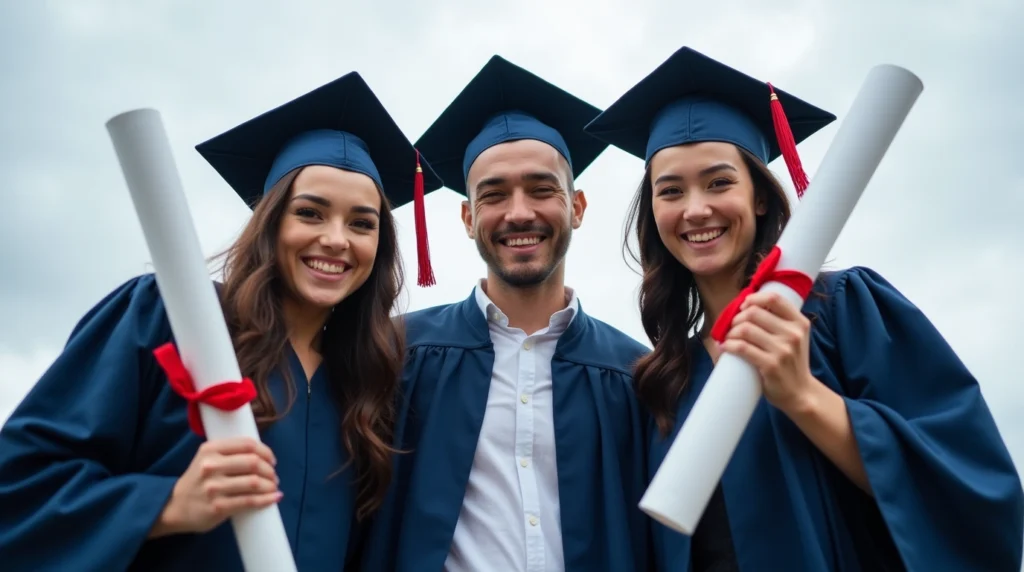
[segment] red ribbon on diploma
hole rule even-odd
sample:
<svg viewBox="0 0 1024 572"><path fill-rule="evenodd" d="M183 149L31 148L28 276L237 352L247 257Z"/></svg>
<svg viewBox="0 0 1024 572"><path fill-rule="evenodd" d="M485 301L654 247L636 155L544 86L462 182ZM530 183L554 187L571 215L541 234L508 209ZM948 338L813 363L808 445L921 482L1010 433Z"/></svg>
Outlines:
<svg viewBox="0 0 1024 572"><path fill-rule="evenodd" d="M236 382L223 382L212 386L200 392L196 391L191 375L185 367L173 343L168 342L154 350L154 356L167 375L171 388L188 402L188 419L191 429L201 437L205 437L205 432L203 427L199 410L199 403L207 404L223 411L232 411L249 403L257 397L256 387L248 377Z"/></svg>
<svg viewBox="0 0 1024 572"><path fill-rule="evenodd" d="M759 265L752 278L749 285L725 308L712 328L711 335L714 340L723 343L735 317L739 312L743 301L750 295L757 291L765 284L769 282L778 282L785 285L795 291L801 298L806 299L813 287L813 280L804 273L793 270L776 270L782 251L776 245Z"/></svg>

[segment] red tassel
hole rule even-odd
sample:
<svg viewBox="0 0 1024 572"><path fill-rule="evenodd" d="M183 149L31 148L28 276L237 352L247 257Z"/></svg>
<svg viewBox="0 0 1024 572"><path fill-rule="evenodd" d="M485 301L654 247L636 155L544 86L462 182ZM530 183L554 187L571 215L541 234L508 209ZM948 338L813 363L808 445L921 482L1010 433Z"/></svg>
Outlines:
<svg viewBox="0 0 1024 572"><path fill-rule="evenodd" d="M808 178L804 171L796 148L796 144L782 106L771 84L767 83L770 93L770 103L774 126L778 143L794 184L798 197L802 197L804 192L809 185Z"/></svg>
<svg viewBox="0 0 1024 572"><path fill-rule="evenodd" d="M420 155L417 149L416 154L416 169L414 181L414 205L415 227L417 243L418 267L418 283L420 287L430 286L436 283L430 259L428 238L426 225L424 181L422 167L420 163Z"/></svg>

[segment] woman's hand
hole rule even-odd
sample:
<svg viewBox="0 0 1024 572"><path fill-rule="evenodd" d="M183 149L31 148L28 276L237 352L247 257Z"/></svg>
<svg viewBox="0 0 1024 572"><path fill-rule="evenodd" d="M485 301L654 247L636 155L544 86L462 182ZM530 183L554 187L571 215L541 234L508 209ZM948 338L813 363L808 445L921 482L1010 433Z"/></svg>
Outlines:
<svg viewBox="0 0 1024 572"><path fill-rule="evenodd" d="M759 291L746 298L733 322L725 341L721 345L721 350L735 354L745 359L759 371L765 398L788 416L811 442L856 485L869 495L873 494L857 445L844 398L813 376L810 370L809 355L810 321L778 294Z"/></svg>
<svg viewBox="0 0 1024 572"><path fill-rule="evenodd" d="M278 479L273 466L277 463L274 455L266 445L248 438L233 438L203 442L186 472L178 479L170 498L152 531L150 538L180 533L205 533L242 511L269 506L279 501L282 495L278 490Z"/></svg>
<svg viewBox="0 0 1024 572"><path fill-rule="evenodd" d="M820 383L811 375L809 363L809 345L810 321L777 293L765 292L756 292L745 299L732 323L730 330L720 350L741 356L759 371L765 398L773 405L788 414L800 409Z"/></svg>

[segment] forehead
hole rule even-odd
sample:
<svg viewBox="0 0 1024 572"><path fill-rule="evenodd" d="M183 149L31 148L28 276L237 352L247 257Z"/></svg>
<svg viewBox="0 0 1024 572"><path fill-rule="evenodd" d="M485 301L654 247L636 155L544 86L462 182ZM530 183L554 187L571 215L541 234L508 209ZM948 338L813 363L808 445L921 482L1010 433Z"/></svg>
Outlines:
<svg viewBox="0 0 1024 572"><path fill-rule="evenodd" d="M683 176L700 171L710 166L724 163L731 165L742 172L743 166L742 157L737 147L730 143L716 142L703 142L667 147L658 151L652 158L650 164L652 178L656 179L659 175L671 173Z"/></svg>
<svg viewBox="0 0 1024 572"><path fill-rule="evenodd" d="M569 165L554 147L540 141L529 139L524 140L512 141L493 146L484 151L473 163L467 177L468 188L471 190L477 181L491 177L514 178L530 173L543 172L552 172L564 182L564 174Z"/></svg>
<svg viewBox="0 0 1024 572"><path fill-rule="evenodd" d="M374 181L367 175L360 173L329 166L313 165L302 168L292 184L292 196L302 193L314 194L330 200L334 203L349 205L357 203L370 205L379 208L381 201L380 191Z"/></svg>

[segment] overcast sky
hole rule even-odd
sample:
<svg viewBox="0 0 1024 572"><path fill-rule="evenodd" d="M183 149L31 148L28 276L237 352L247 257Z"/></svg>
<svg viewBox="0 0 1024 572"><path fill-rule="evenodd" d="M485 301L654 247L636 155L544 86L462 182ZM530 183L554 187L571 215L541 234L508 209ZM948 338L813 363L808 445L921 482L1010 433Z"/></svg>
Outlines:
<svg viewBox="0 0 1024 572"><path fill-rule="evenodd" d="M937 4L897 0L826 4L809 0L761 2L519 1L493 6L478 2L290 2L170 0L1 0L0 5L0 165L5 184L0 211L0 420L4 420L57 354L74 324L99 298L131 276L150 270L146 246L104 125L112 115L138 107L157 107L164 119L205 253L213 254L231 242L250 212L193 148L195 144L350 71L360 71L413 141L494 53L500 54L600 107L605 107L682 45L688 45L844 117L869 69L880 62L902 65L917 73L927 86L832 252L831 267L866 265L879 270L929 315L977 377L1017 463L1024 461L1023 386L1018 366L1024 309L1018 286L1024 282L1024 176L1019 165L1024 143L1024 84L1018 62L1024 51L1024 4L1018 0L953 0ZM590 201L582 228L574 234L566 272L587 310L646 343L636 309L637 276L625 265L620 249L623 213L642 173L642 162L610 147L578 181ZM437 287L422 289L415 286L415 249L411 206L397 213L410 283L405 300L408 310L463 299L485 269L461 227L458 195L443 189L426 200ZM812 176L839 126L838 121L800 146L804 166ZM780 160L770 166L788 184L786 168Z"/></svg>

